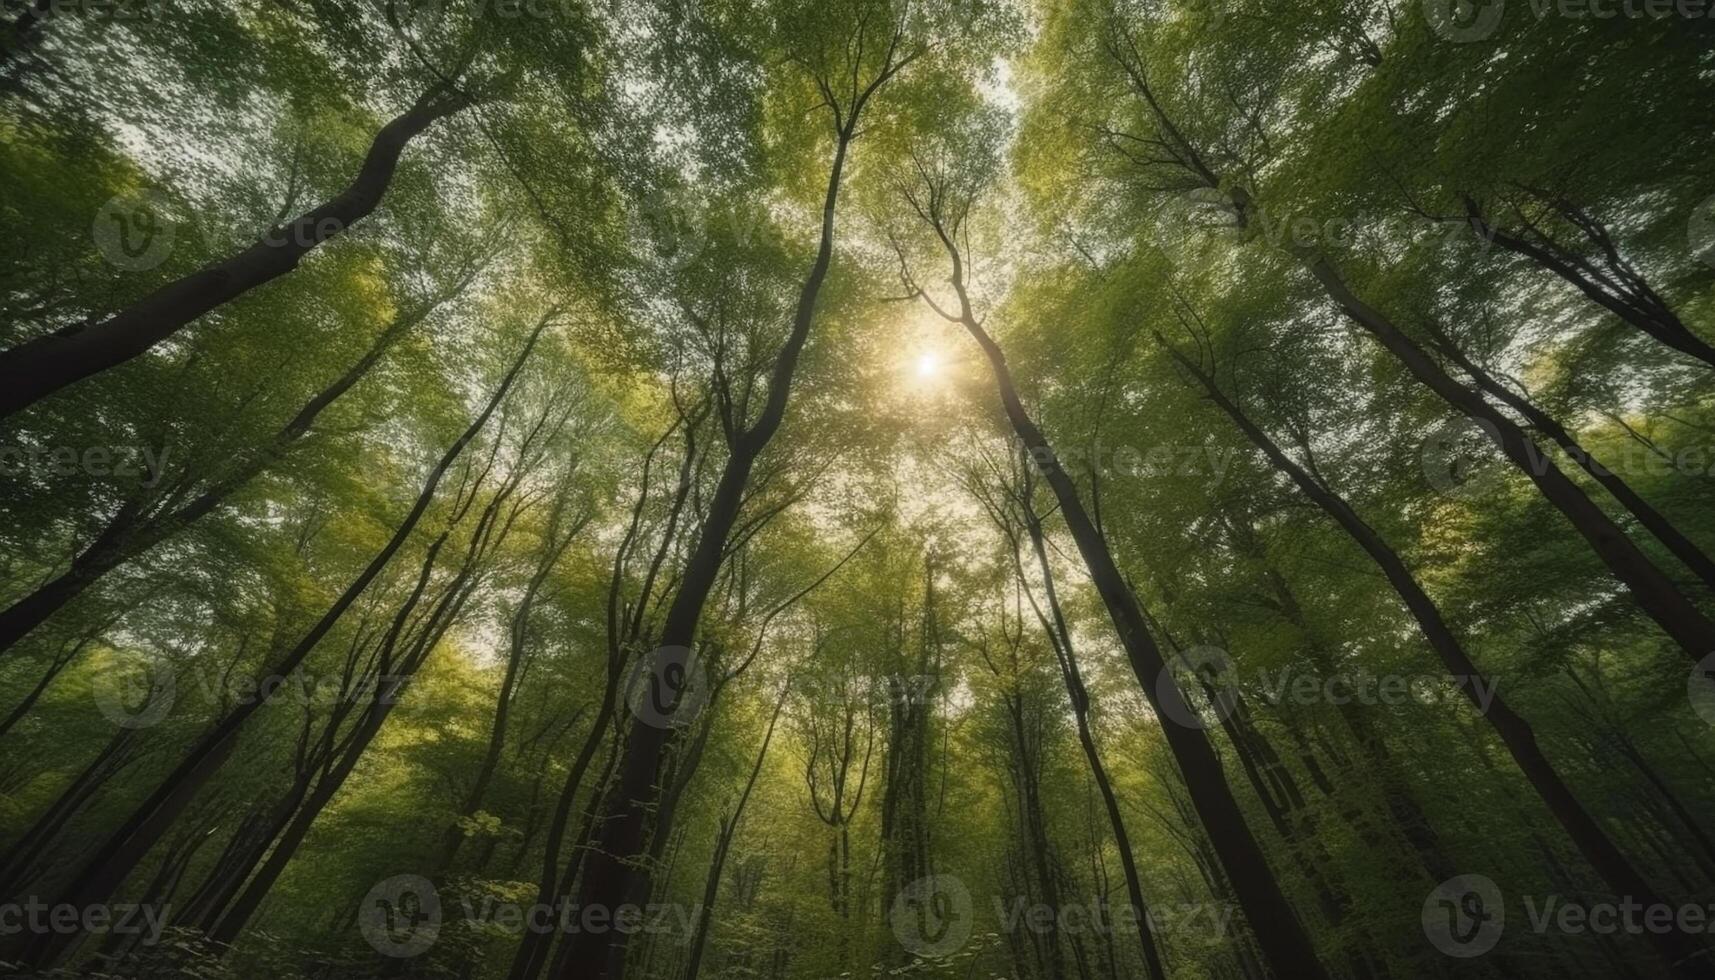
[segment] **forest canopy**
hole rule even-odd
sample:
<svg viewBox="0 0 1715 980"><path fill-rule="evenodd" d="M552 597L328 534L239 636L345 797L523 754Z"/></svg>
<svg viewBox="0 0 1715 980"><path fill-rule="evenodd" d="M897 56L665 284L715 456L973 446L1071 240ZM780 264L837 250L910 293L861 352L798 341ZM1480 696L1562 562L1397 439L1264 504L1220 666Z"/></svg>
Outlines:
<svg viewBox="0 0 1715 980"><path fill-rule="evenodd" d="M0 976L37 977L521 980L893 977L1199 980L1715 976L1715 8L1697 0L0 0Z"/></svg>

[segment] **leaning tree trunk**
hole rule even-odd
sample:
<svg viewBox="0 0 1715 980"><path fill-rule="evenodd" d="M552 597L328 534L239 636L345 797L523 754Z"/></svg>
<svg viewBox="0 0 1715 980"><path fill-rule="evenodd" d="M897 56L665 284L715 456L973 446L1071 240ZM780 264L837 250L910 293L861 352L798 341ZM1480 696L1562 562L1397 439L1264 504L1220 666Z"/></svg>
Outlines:
<svg viewBox="0 0 1715 980"><path fill-rule="evenodd" d="M0 419L10 415L78 381L138 357L211 310L294 270L308 253L373 212L386 193L406 145L435 122L464 108L469 102L438 85L423 94L410 109L380 128L355 179L339 194L281 227L273 228L247 249L215 262L155 290L126 309L90 326L76 326L31 340L0 353Z"/></svg>
<svg viewBox="0 0 1715 980"><path fill-rule="evenodd" d="M1506 456L1569 521L1616 578L1627 587L1640 607L1695 661L1704 656L1715 639L1715 624L1678 590L1674 584L1579 487L1542 454L1540 447L1512 420L1489 404L1481 395L1448 375L1432 358L1385 315L1358 298L1326 256L1306 243L1288 243L1284 249L1311 275L1344 313L1385 347L1418 380L1455 409L1479 425ZM1167 138L1176 163L1195 184L1221 196L1240 228L1248 227L1260 205L1243 186L1226 185L1169 114L1151 88L1140 60L1128 59L1114 42L1108 52L1119 64Z"/></svg>
<svg viewBox="0 0 1715 980"><path fill-rule="evenodd" d="M88 546L74 557L66 570L0 612L0 654L4 654L49 617L88 589L113 569L144 554L208 514L286 454L308 432L321 412L356 385L391 347L439 304L431 304L395 320L378 336L369 349L338 378L313 396L263 445L239 457L227 472L207 485L202 493L174 509L148 514L141 499L132 499L118 509Z"/></svg>
<svg viewBox="0 0 1715 980"><path fill-rule="evenodd" d="M837 135L834 156L827 184L817 254L800 293L789 336L773 364L766 404L754 425L731 436L729 453L694 550L686 562L678 589L666 615L660 639L662 650L691 650L708 595L715 584L754 464L782 423L797 364L809 334L821 288L831 265L835 214L846 155L864 100L890 76L895 68L878 77L854 106ZM651 809L661 760L670 729L638 718L632 726L617 785L610 794L601 831L585 862L577 907L618 907L629 893L634 873L628 862L642 851L647 812ZM624 973L623 944L612 931L585 931L569 936L561 977L567 980L619 979Z"/></svg>
<svg viewBox="0 0 1715 980"><path fill-rule="evenodd" d="M1303 248L1295 254L1347 316L1372 335L1419 380L1457 410L1480 425L1508 459L1536 485L1546 499L1568 519L1617 578L1629 589L1638 604L1695 662L1705 655L1715 638L1715 623L1702 613L1583 490L1550 461L1523 430L1474 391L1452 378L1392 321L1357 297L1325 257Z"/></svg>
<svg viewBox="0 0 1715 980"><path fill-rule="evenodd" d="M958 310L945 315L962 325L982 350L990 365L1006 417L1021 444L1043 474L1118 635L1134 673L1158 718L1190 718L1191 710L1146 626L1137 600L1115 562L1106 539L1090 517L1070 476L1059 464L1050 443L1026 411L1002 350L977 320L965 285L962 255L936 213L930 220L952 264L950 281L958 297ZM1279 975L1299 978L1322 978L1327 976L1304 929L1281 890L1225 779L1210 742L1201 730L1167 721L1161 729L1243 912L1268 962Z"/></svg>
<svg viewBox="0 0 1715 980"><path fill-rule="evenodd" d="M1529 724L1511 708L1474 664L1434 603L1395 551L1341 497L1294 462L1215 384L1214 379L1177 349L1169 348L1175 360L1199 381L1211 401L1218 405L1256 446L1371 557L1414 616L1422 632L1464 694L1493 727L1514 760L1557 821L1614 893L1652 907L1664 904L1661 897L1578 800L1543 753ZM1715 973L1700 943L1680 931L1650 934L1656 949L1680 977L1714 979ZM1481 688L1490 692L1486 703Z"/></svg>
<svg viewBox="0 0 1715 980"><path fill-rule="evenodd" d="M1165 971L1149 920L1149 908L1143 895L1141 881L1124 818L1105 765L1096 746L1089 717L1090 699L1078 665L1070 631L1063 615L1045 545L1043 529L1035 512L1026 510L1025 523L1043 580L1044 594L1050 617L1042 622L1051 644L1057 652L1063 678L1074 714L1080 744L1101 797L1119 855L1134 919L1137 925L1143 959L1152 980L1165 980Z"/></svg>
<svg viewBox="0 0 1715 980"><path fill-rule="evenodd" d="M730 816L722 818L715 850L706 882L697 926L693 936L687 964L680 980L697 980L713 915L718 897L720 880L729 849L767 753L780 712L785 700L786 689L782 689L747 783Z"/></svg>
<svg viewBox="0 0 1715 980"><path fill-rule="evenodd" d="M185 757L102 843L64 889L58 901L84 908L107 901L193 798L227 760L248 717L273 700L276 690L234 707L193 746ZM379 552L301 640L281 660L270 666L269 676L289 676L345 614L409 538L432 501L439 483L470 442L479 434L506 395L553 316L551 312L542 318L484 408L444 453L430 473L411 510ZM27 964L44 967L56 962L83 937L78 931L53 935L39 934L24 940L17 959Z"/></svg>
<svg viewBox="0 0 1715 980"><path fill-rule="evenodd" d="M1586 213L1562 209L1563 216L1579 218L1577 222L1605 253L1610 270L1599 270L1585 259L1558 243L1532 241L1491 224L1474 198L1467 195L1464 199L1466 222L1480 239L1497 243L1507 250L1524 257L1573 286L1592 301L1622 318L1626 323L1663 344L1715 367L1715 346L1693 333L1648 282L1620 258L1605 230Z"/></svg>
<svg viewBox="0 0 1715 980"><path fill-rule="evenodd" d="M401 636L408 631L409 620L434 569L439 549L451 530L443 531L426 557L418 578L418 585L395 616L387 636L380 645L370 702L340 749L339 759L318 778L313 790L293 816L265 860L210 933L211 940L230 948L296 853L317 818L351 774L401 698L404 690L448 631L457 622L477 582L477 568L488 553L503 542L510 528L510 520L500 521L500 510L518 484L510 480L489 500L474 530L464 561L418 627L407 650L394 667L393 653ZM477 491L474 486L469 492L473 499Z"/></svg>
<svg viewBox="0 0 1715 980"><path fill-rule="evenodd" d="M1617 473L1605 467L1556 419L1521 394L1506 386L1477 364L1437 326L1431 324L1429 328L1437 349L1442 351L1482 389L1520 413L1530 425L1557 445L1596 482L1603 487L1659 541L1702 581L1706 588L1715 593L1715 561L1642 497Z"/></svg>
<svg viewBox="0 0 1715 980"><path fill-rule="evenodd" d="M554 502L540 557L511 620L509 653L499 692L488 744L476 776L459 812L460 819L472 817L480 810L491 782L498 770L507 738L510 714L515 691L527 654L530 617L539 593L561 557L589 520L589 512L572 522L570 529L562 534L561 525L565 517L565 494L561 493ZM447 830L438 859L443 869L451 868L466 836L456 823Z"/></svg>

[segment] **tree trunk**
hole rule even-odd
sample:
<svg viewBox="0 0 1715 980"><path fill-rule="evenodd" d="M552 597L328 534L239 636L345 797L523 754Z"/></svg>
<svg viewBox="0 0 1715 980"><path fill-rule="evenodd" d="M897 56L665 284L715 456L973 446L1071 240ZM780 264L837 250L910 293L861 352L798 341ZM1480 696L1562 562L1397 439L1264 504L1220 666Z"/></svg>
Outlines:
<svg viewBox="0 0 1715 980"><path fill-rule="evenodd" d="M1492 683L1477 669L1434 603L1393 549L1340 496L1314 478L1288 456L1226 396L1207 373L1176 349L1169 348L1175 360L1199 381L1207 394L1263 453L1348 534L1374 560L1413 615L1453 680L1499 735L1514 760L1558 822L1614 893L1650 906L1665 904L1649 883L1577 799L1542 752L1529 725L1495 691ZM1658 951L1680 977L1712 978L1715 974L1700 944L1686 934L1672 930L1650 935ZM1489 691L1486 705L1481 689Z"/></svg>
<svg viewBox="0 0 1715 980"><path fill-rule="evenodd" d="M199 495L176 509L147 513L143 498L133 498L120 507L91 544L76 556L65 571L0 612L0 655L6 652L48 618L119 565L136 558L174 536L209 513L277 461L309 431L319 414L352 388L406 332L438 306L438 302L397 318L340 377L306 401L266 444L239 457L227 472L208 484Z"/></svg>
<svg viewBox="0 0 1715 980"><path fill-rule="evenodd" d="M336 196L269 233L243 251L210 264L160 288L98 324L73 327L28 341L0 353L0 418L4 418L80 380L140 356L209 311L294 270L309 252L368 215L377 207L388 188L406 144L438 120L466 107L466 99L450 95L439 85L424 93L411 108L382 127L373 141L356 179Z"/></svg>
<svg viewBox="0 0 1715 980"><path fill-rule="evenodd" d="M731 815L722 820L704 891L698 924L693 935L687 964L680 980L697 980L712 918L716 905L721 877L727 855L745 808L761 769L782 707L785 701L786 689L782 689L747 783Z"/></svg>
<svg viewBox="0 0 1715 980"><path fill-rule="evenodd" d="M1091 520L1069 475L1059 465L1051 445L1024 408L1003 352L975 317L965 288L962 259L952 239L937 225L936 229L952 263L951 280L960 302L956 319L976 341L991 366L1006 418L1052 491L1067 526L1120 639L1134 673L1158 718L1190 718L1190 709L1148 631L1140 607L1113 558L1105 537ZM1226 781L1205 733L1166 719L1161 728L1189 792L1230 881L1234 895L1273 970L1285 977L1326 978L1308 937L1281 890Z"/></svg>
<svg viewBox="0 0 1715 980"><path fill-rule="evenodd" d="M1532 427L1546 436L1570 456L1590 477L1607 490L1646 529L1698 577L1711 592L1715 592L1715 561L1637 493L1620 475L1606 468L1586 450L1564 426L1522 395L1502 384L1465 354L1439 327L1429 325L1436 346L1476 382L1477 386L1519 412Z"/></svg>
<svg viewBox="0 0 1715 980"><path fill-rule="evenodd" d="M661 649L691 650L706 599L715 582L755 462L781 425L799 357L807 340L820 291L832 260L834 218L845 159L859 105L838 137L827 186L818 253L800 293L790 335L775 361L764 410L753 427L735 435L696 547L686 563L678 590L666 615L660 640ZM642 836L658 779L658 769L670 729L638 718L632 725L618 785L612 790L596 845L586 861L577 907L616 908L630 891L633 872L626 861L642 851ZM584 931L571 935L561 978L568 980L618 979L624 972L623 956L612 955L623 943L614 931Z"/></svg>
<svg viewBox="0 0 1715 980"><path fill-rule="evenodd" d="M1120 859L1134 918L1137 925L1144 963L1152 980L1165 980L1165 971L1149 920L1149 908L1143 895L1141 881L1124 818L1110 779L1095 742L1089 718L1090 698L1082 679L1071 636L1059 602L1041 525L1033 511L1026 511L1025 523L1044 584L1044 595L1052 621L1041 623L1058 653L1062 675L1074 714L1080 744L1102 799Z"/></svg>
<svg viewBox="0 0 1715 980"><path fill-rule="evenodd" d="M96 850L64 890L58 901L84 907L107 901L207 781L218 771L235 746L238 734L250 716L272 700L277 691L271 688L267 696L259 696L233 708L192 747L183 760ZM488 402L466 430L447 449L429 475L412 508L386 544L309 631L282 659L270 666L269 676L290 676L406 543L434 497L438 484L469 443L477 436L512 386L541 335L552 320L552 312L542 318ZM81 933L33 936L24 942L19 961L43 967L55 962L81 938Z"/></svg>
<svg viewBox="0 0 1715 980"><path fill-rule="evenodd" d="M1588 234L1607 254L1611 271L1603 272L1570 251L1550 243L1534 242L1489 223L1475 199L1465 195L1466 222L1480 239L1493 242L1528 259L1567 282L1597 304L1621 317L1625 322L1663 344L1715 367L1715 346L1695 335L1647 282L1620 259L1603 229L1580 210L1578 215Z"/></svg>
<svg viewBox="0 0 1715 980"><path fill-rule="evenodd" d="M1360 300L1326 259L1307 250L1297 250L1300 260L1347 315L1393 353L1415 377L1455 408L1480 425L1514 465L1534 482L1546 499L1568 519L1649 616L1654 619L1694 663L1704 656L1715 639L1715 626L1588 496L1548 459L1521 428L1470 389L1453 379L1389 319Z"/></svg>

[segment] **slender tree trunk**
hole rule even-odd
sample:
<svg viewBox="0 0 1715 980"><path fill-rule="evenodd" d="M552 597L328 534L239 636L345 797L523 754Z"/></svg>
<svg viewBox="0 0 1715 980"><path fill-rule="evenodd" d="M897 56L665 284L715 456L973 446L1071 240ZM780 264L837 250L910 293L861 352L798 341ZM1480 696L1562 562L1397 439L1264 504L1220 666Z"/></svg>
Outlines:
<svg viewBox="0 0 1715 980"><path fill-rule="evenodd" d="M952 282L960 301L956 319L976 341L990 364L1006 417L1019 441L1043 474L1118 635L1136 677L1157 716L1167 719L1190 717L1191 710L1148 631L1140 607L1113 558L1105 537L1093 523L1070 476L1060 467L1050 443L1025 410L1003 352L975 317L965 288L962 259L952 239L937 225L936 229L952 263ZM1285 897L1222 774L1220 765L1204 732L1168 720L1161 728L1196 808L1225 869L1235 897L1271 966L1281 975L1298 978L1326 978L1310 940Z"/></svg>
<svg viewBox="0 0 1715 980"><path fill-rule="evenodd" d="M826 190L819 247L800 294L790 334L775 361L763 412L753 427L736 434L694 550L686 563L678 590L663 622L661 649L691 650L705 602L718 574L754 464L782 422L799 357L808 338L820 292L832 259L835 212L847 150L862 103L858 104L838 135ZM647 812L655 794L659 765L670 729L639 718L632 726L618 785L614 788L594 851L586 860L578 907L616 908L629 892L633 872L626 861L641 851ZM619 980L624 970L623 956L613 956L613 950L624 946L612 931L583 931L570 936L561 980Z"/></svg>
<svg viewBox="0 0 1715 980"><path fill-rule="evenodd" d="M179 764L97 849L71 880L58 901L84 907L107 901L193 798L229 757L241 729L252 714L271 701L276 691L271 689L267 696L259 696L233 708L194 745ZM409 538L432 501L441 480L470 442L477 436L507 394L553 316L552 311L539 322L501 382L480 413L445 452L427 478L413 506L387 543L301 640L281 660L270 666L268 676L288 677L345 614ZM82 933L70 932L53 935L35 935L25 941L17 960L43 967L55 962L81 938Z"/></svg>
<svg viewBox="0 0 1715 980"><path fill-rule="evenodd" d="M284 456L292 446L308 432L320 413L356 385L393 345L434 309L438 302L397 318L340 377L310 398L263 446L243 455L193 499L176 508L149 514L143 498L133 498L122 505L90 544L73 559L68 569L0 612L0 655L5 653L49 617L96 583L107 573L173 537L210 512Z"/></svg>
<svg viewBox="0 0 1715 980"><path fill-rule="evenodd" d="M488 745L472 785L460 809L460 818L471 818L481 808L491 782L499 767L506 740L511 706L519 676L527 654L530 616L539 592L568 546L587 522L588 515L579 520L561 537L559 529L564 516L565 497L562 493L555 502L541 556L512 617L508 658L497 700ZM443 869L452 867L465 836L456 823L446 833L439 859Z"/></svg>
<svg viewBox="0 0 1715 980"><path fill-rule="evenodd" d="M48 846L81 810L86 802L117 773L135 759L139 729L121 728L112 736L97 755L67 786L54 801L0 857L0 895L18 895L33 876L31 869L47 851Z"/></svg>
<svg viewBox="0 0 1715 980"><path fill-rule="evenodd" d="M706 882L697 926L692 938L689 955L681 980L697 980L718 896L722 872L732 842L745 808L761 769L787 692L783 687L745 787L731 814L722 819L715 848Z"/></svg>
<svg viewBox="0 0 1715 980"><path fill-rule="evenodd" d="M47 669L24 698L0 723L0 737L4 737L18 721L25 717L56 678L105 628L85 633L74 642L65 644L52 658Z"/></svg>
<svg viewBox="0 0 1715 980"><path fill-rule="evenodd" d="M1640 902L1647 907L1664 904L1661 897L1578 800L1542 752L1528 723L1511 708L1473 663L1440 612L1395 551L1340 496L1314 478L1288 456L1226 396L1207 373L1179 351L1169 348L1175 360L1199 381L1207 394L1263 453L1348 534L1374 560L1413 615L1451 677L1498 734L1514 760L1557 821L1614 893ZM1683 933L1671 930L1649 936L1655 947L1680 977L1715 978L1715 973L1701 944Z"/></svg>
<svg viewBox="0 0 1715 980"><path fill-rule="evenodd" d="M1693 332L1643 278L1629 268L1607 242L1605 229L1593 237L1605 250L1614 269L1606 274L1565 250L1524 238L1491 224L1474 198L1465 196L1466 221L1481 240L1495 242L1507 250L1524 257L1573 286L1592 301L1622 318L1626 323L1663 344L1715 367L1715 347ZM1591 221L1590 228L1600 228Z"/></svg>
<svg viewBox="0 0 1715 980"><path fill-rule="evenodd" d="M560 873L559 853L576 796L595 754L606 739L615 708L620 677L618 667L610 669L600 706L592 723L592 727L567 774L547 830L544 854L536 901L540 905L552 905L561 892L557 887ZM542 961L553 938L551 934L527 931L516 951L508 976L510 980L533 980L541 971ZM589 805L594 809L600 802L593 797ZM602 787L599 782L594 791L598 795Z"/></svg>
<svg viewBox="0 0 1715 980"><path fill-rule="evenodd" d="M1706 655L1715 639L1715 624L1678 590L1675 585L1572 480L1562 473L1523 430L1476 392L1452 378L1390 319L1358 298L1325 255L1303 243L1288 243L1285 247L1347 316L1382 344L1418 380L1454 408L1480 426L1505 455L1569 521L1641 607L1671 637L1694 663ZM1162 106L1150 86L1134 44L1128 59L1115 40L1107 48L1157 121L1186 174L1225 200L1240 228L1248 226L1259 205L1242 186L1226 186Z"/></svg>
<svg viewBox="0 0 1715 980"><path fill-rule="evenodd" d="M1715 592L1715 561L1637 493L1619 474L1605 467L1560 423L1522 395L1501 383L1467 356L1440 328L1430 324L1436 349L1441 350L1483 390L1519 412L1530 425L1560 447L1582 469L1617 500L1647 530L1696 575L1710 591Z"/></svg>
<svg viewBox="0 0 1715 980"><path fill-rule="evenodd" d="M1692 661L1699 661L1715 641L1715 624L1681 593L1675 585L1578 486L1554 465L1516 423L1487 403L1480 394L1454 380L1390 320L1357 297L1325 257L1301 249L1298 257L1344 312L1394 354L1418 380L1479 425L1511 461L1571 523L1645 611L1677 643Z"/></svg>
<svg viewBox="0 0 1715 980"><path fill-rule="evenodd" d="M0 353L0 419L10 415L78 381L138 357L211 310L294 270L309 252L373 212L388 189L405 146L435 122L464 108L469 103L437 86L422 95L411 108L382 127L374 139L356 178L339 194L281 227L272 228L262 239L237 254L216 261L154 291L126 309L92 325L74 327L30 340Z"/></svg>

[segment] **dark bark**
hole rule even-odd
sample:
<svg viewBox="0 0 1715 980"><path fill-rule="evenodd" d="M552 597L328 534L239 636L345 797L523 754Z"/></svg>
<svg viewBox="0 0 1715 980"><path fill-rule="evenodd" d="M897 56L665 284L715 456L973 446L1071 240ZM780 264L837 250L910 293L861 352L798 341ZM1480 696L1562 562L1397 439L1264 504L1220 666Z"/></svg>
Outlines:
<svg viewBox="0 0 1715 980"><path fill-rule="evenodd" d="M230 756L238 735L250 716L273 699L278 690L270 688L268 697L258 696L232 709L192 746L180 763L96 850L63 891L58 901L83 907L107 901L193 798ZM484 408L443 454L429 475L413 506L389 540L301 640L278 661L270 665L267 676L288 677L346 613L410 537L435 496L439 483L467 446L477 436L507 394L553 316L552 311L539 322ZM28 938L16 959L42 967L54 962L82 937L80 932L35 936Z"/></svg>
<svg viewBox="0 0 1715 980"><path fill-rule="evenodd" d="M468 101L437 85L379 130L355 179L335 197L268 233L243 251L212 263L158 289L119 312L95 324L78 325L30 340L0 353L0 419L10 415L78 381L138 357L210 311L295 269L309 252L370 214L384 197L406 145L435 122L464 108Z"/></svg>
<svg viewBox="0 0 1715 980"><path fill-rule="evenodd" d="M1437 326L1430 324L1429 328L1435 346L1471 378L1477 386L1520 413L1531 426L1561 448L1583 470L1614 497L1647 530L1701 580L1706 588L1715 592L1715 561L1642 497L1617 473L1607 468L1581 445L1563 425L1520 393L1502 383L1477 364Z"/></svg>
<svg viewBox="0 0 1715 980"><path fill-rule="evenodd" d="M1113 624L1135 675L1158 718L1189 718L1191 711L1146 626L1141 608L1114 560L1106 539L1089 515L1074 483L1058 462L1051 445L1025 409L1003 352L975 316L965 287L962 256L941 214L932 207L918 210L939 237L952 265L950 280L958 299L957 312L936 311L964 327L981 349L991 368L1006 419L1046 481ZM1220 858L1235 897L1272 968L1285 977L1318 978L1327 976L1307 935L1283 893L1224 778L1217 758L1204 732L1168 720L1161 727L1197 811Z"/></svg>
<svg viewBox="0 0 1715 980"><path fill-rule="evenodd" d="M783 689L758 752L752 771L743 790L730 815L723 816L718 833L716 846L706 881L698 923L692 938L687 964L680 980L697 980L718 896L720 880L729 850L745 808L764 762L781 709L784 704L786 691Z"/></svg>
<svg viewBox="0 0 1715 980"><path fill-rule="evenodd" d="M1592 301L1622 318L1626 323L1663 344L1715 367L1715 347L1692 332L1645 278L1620 256L1605 227L1589 214L1563 200L1549 200L1551 207L1582 233L1602 254L1602 260L1596 263L1544 234L1517 233L1493 224L1475 199L1468 195L1463 198L1467 223L1481 240L1493 242L1530 261L1572 285Z"/></svg>
<svg viewBox="0 0 1715 980"><path fill-rule="evenodd" d="M497 700L489 741L475 778L459 811L460 818L470 818L480 810L491 782L498 769L507 738L510 714L517 684L527 656L531 613L539 593L566 550L594 514L588 511L567 522L565 488L561 488L553 506L538 562L511 619L507 662ZM451 868L466 836L456 823L445 836L439 859L443 868Z"/></svg>
<svg viewBox="0 0 1715 980"><path fill-rule="evenodd" d="M1715 641L1715 624L1681 593L1674 584L1578 486L1545 457L1536 443L1513 421L1490 405L1481 395L1452 378L1389 318L1357 297L1327 257L1305 243L1288 243L1285 247L1350 319L1379 341L1419 381L1455 409L1478 424L1507 457L1569 521L1618 580L1626 586L1639 606L1677 643L1692 661L1699 661ZM1107 47L1174 150L1173 159L1159 162L1175 168L1226 203L1238 228L1246 228L1259 206L1242 185L1223 185L1222 176L1211 170L1150 89L1141 53L1127 37L1125 51L1113 40Z"/></svg>
<svg viewBox="0 0 1715 980"><path fill-rule="evenodd" d="M1368 525L1344 499L1290 458L1229 398L1203 369L1176 349L1168 347L1175 360L1200 383L1207 397L1224 411L1258 449L1332 519L1373 559L1413 616L1448 673L1479 712L1483 714L1552 815L1615 894L1631 898L1647 906L1664 904L1663 900L1575 796L1542 751L1529 724L1511 708L1476 667L1433 600L1424 591L1398 554ZM1700 943L1683 933L1671 930L1649 936L1659 953L1681 977L1711 978L1715 973ZM1490 691L1487 705L1480 690Z"/></svg>
<svg viewBox="0 0 1715 980"><path fill-rule="evenodd" d="M152 510L146 497L136 496L122 505L87 547L75 556L66 570L0 612L0 654L4 654L39 625L117 567L144 554L208 514L282 458L306 434L322 412L357 384L390 348L439 304L439 300L398 318L374 340L370 348L339 377L306 401L299 409L264 445L242 454L193 498L175 507L170 500L160 510Z"/></svg>
<svg viewBox="0 0 1715 980"><path fill-rule="evenodd" d="M1680 647L1693 662L1700 660L1715 641L1715 626L1588 496L1549 460L1523 430L1474 391L1452 378L1392 321L1359 299L1325 257L1303 250L1297 256L1347 316L1372 335L1418 379L1458 411L1479 424L1510 461L1534 483L1548 501L1568 519L1615 576L1628 588L1636 602Z"/></svg>
<svg viewBox="0 0 1715 980"><path fill-rule="evenodd" d="M458 619L479 581L482 562L505 540L521 508L514 506L502 517L503 509L519 484L515 478L504 483L484 507L460 567L425 617L409 630L407 619L423 595L422 588L433 572L445 531L426 555L415 590L397 614L379 649L369 700L355 727L343 738L338 756L325 768L264 861L209 934L213 941L229 947L254 915L328 803L347 780L401 698L405 688ZM402 653L394 656L405 633L412 633ZM483 478L478 477L468 494L474 500Z"/></svg>
<svg viewBox="0 0 1715 980"><path fill-rule="evenodd" d="M848 118L837 120L835 152L826 188L817 255L801 288L789 335L774 362L765 405L753 426L729 435L730 450L694 549L685 564L678 589L666 614L660 639L661 648L691 650L707 597L717 578L754 464L782 424L796 369L812 325L819 296L832 260L835 215L847 151L866 100L910 59L894 57L900 37L893 36L885 68L850 105ZM617 786L612 791L596 845L587 859L577 906L615 909L630 891L633 871L627 862L642 851L647 812L656 793L660 760L671 731L638 718L632 726ZM569 937L567 957L559 976L566 980L618 979L624 972L623 941L615 931L583 931Z"/></svg>
<svg viewBox="0 0 1715 980"><path fill-rule="evenodd" d="M1142 959L1152 980L1165 980L1165 970L1149 920L1149 906L1145 900L1127 826L1108 773L1095 741L1090 720L1090 696L1082 678L1070 629L1064 617L1046 548L1044 530L1032 503L1033 483L1027 469L1017 495L1022 519L1042 579L1047 615L1029 591L1031 606L1054 651L1074 715L1080 746L1098 789L1121 862L1134 920L1138 929ZM1022 565L1017 563L1015 546L1015 571L1022 585L1024 578Z"/></svg>

